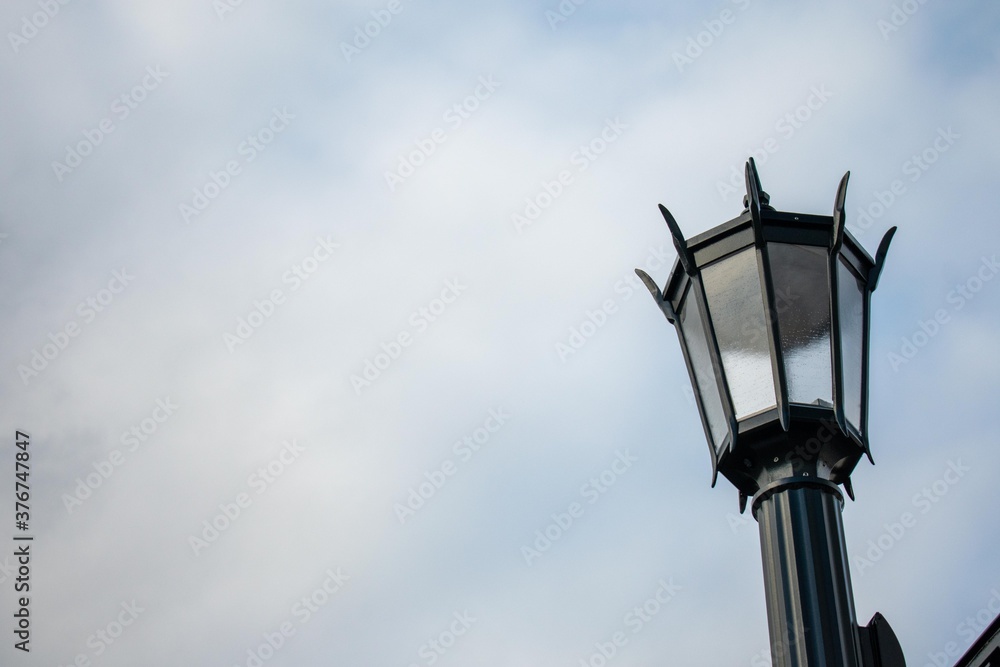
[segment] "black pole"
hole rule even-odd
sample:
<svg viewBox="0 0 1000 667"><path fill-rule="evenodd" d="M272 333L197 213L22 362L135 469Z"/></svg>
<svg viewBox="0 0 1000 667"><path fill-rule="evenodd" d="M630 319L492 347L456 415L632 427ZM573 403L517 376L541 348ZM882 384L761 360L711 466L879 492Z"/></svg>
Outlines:
<svg viewBox="0 0 1000 667"><path fill-rule="evenodd" d="M753 512L759 524L772 659L773 667L861 667L862 659L841 515L843 499L837 487L827 481L797 479L775 483L759 493L753 504Z"/></svg>

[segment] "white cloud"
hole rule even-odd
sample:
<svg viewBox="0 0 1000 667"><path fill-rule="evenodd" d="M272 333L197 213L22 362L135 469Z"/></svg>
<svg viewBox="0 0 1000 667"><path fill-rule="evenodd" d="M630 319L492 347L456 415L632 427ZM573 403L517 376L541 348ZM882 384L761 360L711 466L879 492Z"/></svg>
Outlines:
<svg viewBox="0 0 1000 667"><path fill-rule="evenodd" d="M929 3L886 41L875 23L891 9L855 4L829 9L724 2L716 7L584 4L553 32L542 5L435 6L408 1L350 63L339 47L388 3L273 6L246 0L221 21L209 3L67 5L19 52L0 56L4 82L0 219L6 413L8 428L32 432L32 520L38 545L35 656L65 665L133 598L148 609L103 655L104 664L240 664L336 566L352 577L266 664L427 664L418 650L467 608L478 620L439 662L530 665L585 660L666 577L683 589L614 659L618 664L749 663L767 644L756 523L731 525L738 496L725 479L709 490L709 463L675 334L643 293L614 289L656 247L674 253L655 204L668 205L689 237L740 213L742 194L720 197L718 185L756 149L764 186L779 209L827 213L841 174L850 168L849 225L896 179L910 179L903 164L950 125L962 136L860 235L870 252L890 224L901 227L873 307L872 396L874 467L861 462L845 522L852 559L911 503L911 497L954 454L976 461L973 472L878 565L885 576L854 576L860 621L885 611L912 660L956 639L954 626L996 587L987 536L994 491L981 472L992 468L996 295L991 284L897 374L882 361L1000 241L995 229L997 66L982 18ZM625 447L641 460L529 568L519 550ZM294 437L307 448L207 550L195 557L187 541ZM61 501L165 395L182 406L71 515ZM513 417L402 526L392 507L455 454L453 445L502 405ZM50 165L110 112L112 102L158 64L170 75L60 183ZM393 192L384 175L438 126L447 139ZM76 309L124 265L137 279L90 323ZM71 321L81 332L26 386L17 369ZM617 309L577 353L562 362L555 347L609 298ZM231 354L222 338L277 288L286 300ZM297 290L281 277L328 234L341 247ZM727 7L736 17L682 73L672 57ZM241 170L188 225L178 211L231 159ZM510 220L565 170L572 179L521 235ZM359 396L350 380L402 333L412 339ZM480 76L493 76L501 85L456 128L443 114L475 91ZM295 116L251 162L239 145L265 128L276 106ZM468 288L425 328L410 319L456 277ZM628 126L585 170L574 158L615 117ZM5 6L0 23L14 31L36 3ZM813 97L808 119L779 125ZM670 267L651 271L662 284Z"/></svg>

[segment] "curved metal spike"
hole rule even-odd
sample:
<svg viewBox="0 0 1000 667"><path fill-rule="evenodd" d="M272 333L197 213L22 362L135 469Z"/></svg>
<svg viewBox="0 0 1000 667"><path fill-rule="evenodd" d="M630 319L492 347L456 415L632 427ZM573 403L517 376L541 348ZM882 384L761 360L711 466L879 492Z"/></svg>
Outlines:
<svg viewBox="0 0 1000 667"><path fill-rule="evenodd" d="M744 513L747 503L748 498L747 494L746 494L741 491L739 494L739 512L741 515Z"/></svg>
<svg viewBox="0 0 1000 667"><path fill-rule="evenodd" d="M696 265L677 222L667 208L660 204L659 209L666 222L669 229L682 266L688 275L695 275L697 271Z"/></svg>
<svg viewBox="0 0 1000 667"><path fill-rule="evenodd" d="M846 199L846 192L850 173L848 170L842 178L838 187L834 206L833 219L834 224L833 226L832 247L834 254L838 251L842 245L846 223L846 217L844 211Z"/></svg>
<svg viewBox="0 0 1000 667"><path fill-rule="evenodd" d="M750 205L756 203L758 209L760 204L759 196L760 186L759 175L757 171L754 159L750 157L745 166L745 183Z"/></svg>
<svg viewBox="0 0 1000 667"><path fill-rule="evenodd" d="M651 294L657 302L662 301L662 292L651 277L643 269L636 268L635 272L640 278Z"/></svg>
<svg viewBox="0 0 1000 667"><path fill-rule="evenodd" d="M635 272L645 285L653 297L655 301L670 323L674 324L676 320L676 314L670 302L664 298L661 291L654 281L644 270L636 268Z"/></svg>
<svg viewBox="0 0 1000 667"><path fill-rule="evenodd" d="M848 477L843 483L844 488L847 494L852 501L855 501L855 496L851 479Z"/></svg>
<svg viewBox="0 0 1000 667"><path fill-rule="evenodd" d="M763 191L762 185L759 177L759 173L756 167L755 161L752 156L748 160L751 166L756 188L758 194L758 198Z"/></svg>
<svg viewBox="0 0 1000 667"><path fill-rule="evenodd" d="M747 207L751 215L755 239L758 246L763 243L761 217L761 204L760 197L759 178L753 158L751 157L746 164L745 169L745 177L747 193Z"/></svg>
<svg viewBox="0 0 1000 667"><path fill-rule="evenodd" d="M761 209L774 210L769 202L770 198L767 192L763 190L754 159L750 156L749 161L757 194L757 198ZM744 198L744 207L749 208L750 195L748 186L748 193Z"/></svg>
<svg viewBox="0 0 1000 667"><path fill-rule="evenodd" d="M881 241L878 248L875 259L875 263L868 276L868 290L873 293L877 286L879 278L883 269L886 256L892 239L898 227L893 226L886 232Z"/></svg>

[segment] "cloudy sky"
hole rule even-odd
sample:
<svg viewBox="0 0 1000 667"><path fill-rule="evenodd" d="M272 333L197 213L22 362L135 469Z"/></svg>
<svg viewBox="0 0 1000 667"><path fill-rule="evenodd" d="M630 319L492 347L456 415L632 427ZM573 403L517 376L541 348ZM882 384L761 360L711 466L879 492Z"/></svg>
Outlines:
<svg viewBox="0 0 1000 667"><path fill-rule="evenodd" d="M777 209L828 214L842 173L851 169L847 225L871 252L890 225L899 227L873 306L871 437L876 466L860 463L844 519L860 623L879 610L891 621L913 666L962 652L1000 607L996 412L998 401L1000 105L1000 8L987 2L849 2L823 8L788 2L502 2L179 0L171 2L12 0L0 9L5 44L0 49L0 242L4 498L4 665L290 665L598 666L617 632L612 665L765 665L769 654L758 533L727 481L710 488L710 463L675 332L632 276L637 265L664 282L675 256L656 204L666 204L690 236L740 213L742 164L752 154ZM15 534L31 534L30 655L14 650ZM30 434L29 530L14 528L16 431Z"/></svg>

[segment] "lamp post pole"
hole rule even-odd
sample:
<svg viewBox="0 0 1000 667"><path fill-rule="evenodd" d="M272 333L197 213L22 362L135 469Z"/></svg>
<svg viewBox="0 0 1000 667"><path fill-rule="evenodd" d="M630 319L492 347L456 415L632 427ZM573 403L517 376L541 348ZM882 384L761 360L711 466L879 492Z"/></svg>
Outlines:
<svg viewBox="0 0 1000 667"><path fill-rule="evenodd" d="M794 667L818 665L861 667L860 645L841 517L843 497L833 484L799 484L790 482L767 493L755 503L753 511L759 525L772 663L773 667Z"/></svg>
<svg viewBox="0 0 1000 667"><path fill-rule="evenodd" d="M644 271L636 270L668 320L675 325L700 412L712 461L712 486L720 472L738 489L741 513L751 498L751 511L759 525L773 667L903 667L905 663L896 636L879 613L863 628L857 624L842 522L844 495L854 498L850 475L863 455L871 459L868 437L868 348L871 295L877 284L895 227L885 234L873 259L846 229L844 210L848 174L840 182L832 216L782 212L771 207L751 157L747 165L745 209L741 215L692 239L685 239L669 210L660 206L679 256L663 291Z"/></svg>

